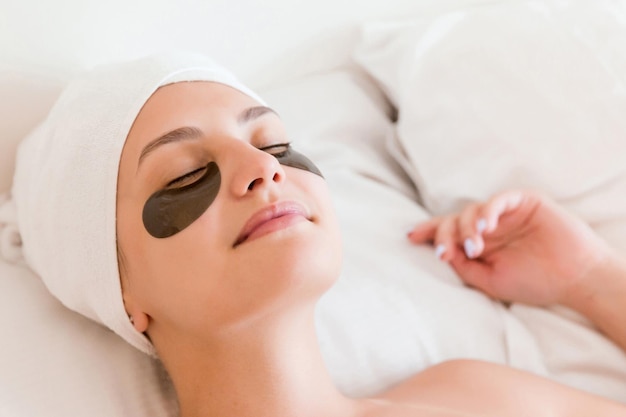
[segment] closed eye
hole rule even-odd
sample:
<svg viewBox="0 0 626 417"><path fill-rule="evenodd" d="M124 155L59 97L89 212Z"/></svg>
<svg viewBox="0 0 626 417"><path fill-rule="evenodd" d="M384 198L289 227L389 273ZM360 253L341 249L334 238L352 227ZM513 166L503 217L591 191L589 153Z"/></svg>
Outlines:
<svg viewBox="0 0 626 417"><path fill-rule="evenodd" d="M194 170L187 173L171 181L167 184L166 188L180 187L191 184L197 179L201 177L203 173L207 170L206 166Z"/></svg>
<svg viewBox="0 0 626 417"><path fill-rule="evenodd" d="M289 143L279 143L281 144L276 144L259 148L259 149L268 153L278 158L284 157L286 153L290 148L291 144Z"/></svg>

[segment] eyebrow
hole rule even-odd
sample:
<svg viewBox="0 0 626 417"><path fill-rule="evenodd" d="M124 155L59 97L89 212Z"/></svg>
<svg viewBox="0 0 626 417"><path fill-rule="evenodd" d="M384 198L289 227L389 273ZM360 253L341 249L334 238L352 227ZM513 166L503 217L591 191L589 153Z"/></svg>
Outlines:
<svg viewBox="0 0 626 417"><path fill-rule="evenodd" d="M204 134L200 128L185 126L173 130L153 140L144 147L139 157L137 170L145 158L156 149L166 144L190 140L196 140L202 137ZM268 113L272 113L278 116L277 111L265 106L254 106L244 110L237 116L237 122L240 126L246 124Z"/></svg>
<svg viewBox="0 0 626 417"><path fill-rule="evenodd" d="M180 127L165 134L152 141L144 147L139 157L138 164L138 170L145 158L156 149L164 145L171 143L189 140L198 139L204 134L200 129L193 127Z"/></svg>
<svg viewBox="0 0 626 417"><path fill-rule="evenodd" d="M266 106L255 106L247 109L240 113L237 119L238 124L242 125L247 123L260 117L267 113L272 113L278 116L277 112L271 108Z"/></svg>

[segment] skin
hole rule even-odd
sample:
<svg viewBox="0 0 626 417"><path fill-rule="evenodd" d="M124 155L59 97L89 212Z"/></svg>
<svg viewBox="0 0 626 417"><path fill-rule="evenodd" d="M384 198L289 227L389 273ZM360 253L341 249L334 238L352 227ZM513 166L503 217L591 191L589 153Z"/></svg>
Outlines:
<svg viewBox="0 0 626 417"><path fill-rule="evenodd" d="M431 368L375 398L357 400L345 397L335 388L319 352L314 323L314 305L340 274L341 246L337 223L324 179L303 170L279 165L275 157L258 148L289 141L279 118L271 112L243 124L237 121L244 110L260 105L251 98L225 85L203 82L173 84L161 88L145 103L130 132L121 157L118 182L117 226L124 304L136 330L148 334L175 385L182 417L207 416L337 417L354 416L551 416L626 415L623 407L512 369L471 361L454 361ZM211 160L218 164L222 177L219 195L204 214L183 231L162 240L148 235L140 218L146 199L174 179L206 165ZM233 245L249 218L259 210L284 201L297 202L307 215L239 245ZM454 254L462 233L439 234L446 220L458 225L460 217L452 217L418 226L410 238L416 243L431 241L450 244L446 257ZM159 136L186 125L202 130L201 137L168 143L153 150L138 164L143 149ZM489 252L488 234L499 230L492 215L489 232L481 235L486 249L476 254L475 263ZM512 235L517 241L537 241L532 235ZM447 258L461 272L466 269L456 257ZM510 298L515 299L517 289L513 282Z"/></svg>
<svg viewBox="0 0 626 417"><path fill-rule="evenodd" d="M408 237L414 243L434 243L443 261L449 262L463 281L496 299L511 302L518 302L539 306L564 305L586 316L602 331L626 351L626 334L622 325L626 316L623 300L626 299L626 265L620 255L595 234L591 228L546 197L536 192L525 190L512 190L495 195L488 201L467 206L461 213L432 219L416 227ZM467 253L468 240L473 241L469 246L473 253Z"/></svg>

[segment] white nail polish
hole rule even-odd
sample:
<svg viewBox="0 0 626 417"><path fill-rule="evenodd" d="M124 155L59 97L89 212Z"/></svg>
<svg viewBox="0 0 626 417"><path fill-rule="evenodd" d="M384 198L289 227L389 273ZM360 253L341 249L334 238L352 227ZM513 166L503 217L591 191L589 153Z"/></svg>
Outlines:
<svg viewBox="0 0 626 417"><path fill-rule="evenodd" d="M478 233L481 233L486 230L487 226L487 222L486 219L482 218L477 221L476 228Z"/></svg>
<svg viewBox="0 0 626 417"><path fill-rule="evenodd" d="M436 248L435 253L438 259L441 259L443 255L446 251L446 249L445 245L441 244L438 244Z"/></svg>
<svg viewBox="0 0 626 417"><path fill-rule="evenodd" d="M476 246L472 239L471 238L467 238L464 242L464 249L466 254L468 258L473 258L475 255L476 250Z"/></svg>

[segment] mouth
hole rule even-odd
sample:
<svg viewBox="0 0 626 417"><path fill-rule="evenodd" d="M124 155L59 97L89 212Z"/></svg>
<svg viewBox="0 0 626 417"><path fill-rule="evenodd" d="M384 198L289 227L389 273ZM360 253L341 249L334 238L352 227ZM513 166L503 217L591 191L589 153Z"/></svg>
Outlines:
<svg viewBox="0 0 626 417"><path fill-rule="evenodd" d="M292 226L306 220L310 221L310 217L306 209L299 203L291 201L273 204L258 211L251 216L242 229L233 246L234 248L245 242L248 242L263 236Z"/></svg>

